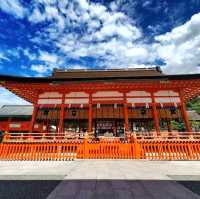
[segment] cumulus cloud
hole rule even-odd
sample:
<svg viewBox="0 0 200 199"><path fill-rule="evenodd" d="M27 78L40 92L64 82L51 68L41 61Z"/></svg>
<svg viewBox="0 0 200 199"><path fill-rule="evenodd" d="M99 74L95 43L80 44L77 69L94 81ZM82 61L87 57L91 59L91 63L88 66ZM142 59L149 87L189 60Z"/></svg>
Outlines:
<svg viewBox="0 0 200 199"><path fill-rule="evenodd" d="M72 1L60 0L59 2L55 1L39 1L33 0L32 4L32 8L29 12L28 21L33 24L43 23L45 24L35 35L31 40L34 44L39 45L43 43L47 44L58 53L52 53L40 51L36 55L25 49L23 53L31 60L35 59L44 62L43 64L33 64L30 69L33 71L38 72L39 75L46 74L55 67L65 66L68 67L75 67L70 65L66 64L69 59L80 60L89 57L98 60L98 66L104 68L129 67L146 63L153 61L154 54L150 47L141 41L143 35L141 29L135 25L135 21L124 13L117 10L118 5L113 3L111 11L105 6L99 3L91 2L87 0L76 0Z"/></svg>
<svg viewBox="0 0 200 199"><path fill-rule="evenodd" d="M41 51L40 52L39 60L50 63L52 63L56 64L58 60L58 56L55 54L51 54L47 52Z"/></svg>
<svg viewBox="0 0 200 199"><path fill-rule="evenodd" d="M30 22L35 23L40 23L46 21L50 21L49 25L43 28L32 41L38 43L44 42L49 43L60 52L59 59L64 63L66 58L80 59L87 57L92 57L95 59L99 60L99 66L106 67L115 67L123 64L123 60L126 60L123 66L138 64L145 58L145 62L149 62L152 55L147 56L150 52L149 49L142 43L136 40L142 39L142 31L136 26L134 21L123 13L116 10L108 10L103 4L90 2L86 0L77 0L73 1L60 1L56 7L52 2L43 1L42 5L44 6L43 12L40 10L41 2L39 7L38 2L34 4L32 13L29 17Z"/></svg>
<svg viewBox="0 0 200 199"><path fill-rule="evenodd" d="M166 64L166 65L164 70L168 73L199 73L200 71L200 58L199 60L200 54L200 13L193 15L189 21L184 24L173 29L172 31L162 35L155 37L156 41L160 42L157 45L156 50L157 48L158 57L162 59Z"/></svg>
<svg viewBox="0 0 200 199"><path fill-rule="evenodd" d="M7 13L8 13L16 17L17 18L23 18L26 14L27 11L26 10L22 5L19 0L0 0L0 9Z"/></svg>
<svg viewBox="0 0 200 199"><path fill-rule="evenodd" d="M44 65L32 65L31 68L31 70L37 72L39 76L40 75L41 76L42 75L46 73L46 71L47 73L49 69L48 66Z"/></svg>
<svg viewBox="0 0 200 199"><path fill-rule="evenodd" d="M133 17L131 18L119 7L123 4L117 1L110 3L108 7L102 4L86 0L76 0L72 1L62 0L58 1L54 0L33 0L30 7L24 8L19 0L14 0L11 6L8 6L10 1L5 0L0 7L6 12L10 13L19 18L26 17L32 25L40 24L40 29L36 31L29 40L37 47L37 52L32 52L28 49L23 50L24 55L31 60L37 60L40 62L31 64L30 70L36 72L40 75L46 75L55 67L76 67L77 62L85 68L88 64L81 60L89 58L95 59L96 66L104 68L121 68L142 66L147 67L156 65L156 60L162 60L165 65L163 67L166 73L184 73L199 72L199 41L200 29L198 28L200 24L200 14L196 14L186 23L173 29L169 32L155 37L155 42L150 43L146 43L142 31L135 22ZM143 2L143 7L151 9L152 0L147 0ZM149 26L149 30L157 33L160 26ZM40 49L43 43L50 51ZM124 3L123 8L134 3ZM11 9L12 7L12 13L7 9L5 5ZM75 60L75 63L71 65L71 60ZM166 4L157 4L162 7ZM16 9L18 14L13 14ZM29 15L25 15L26 11Z"/></svg>

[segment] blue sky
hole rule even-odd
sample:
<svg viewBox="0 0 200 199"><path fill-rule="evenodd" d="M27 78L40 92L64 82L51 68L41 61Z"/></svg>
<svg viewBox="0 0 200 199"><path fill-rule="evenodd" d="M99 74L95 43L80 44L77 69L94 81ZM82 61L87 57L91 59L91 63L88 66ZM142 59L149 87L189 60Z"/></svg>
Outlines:
<svg viewBox="0 0 200 199"><path fill-rule="evenodd" d="M4 74L26 76L49 76L54 68L71 68L75 69L86 68L118 68L151 67L159 65L165 73L173 74L180 73L200 73L200 0L118 0L114 1L110 0L47 0L0 0L0 73ZM1 88L2 97L0 104L8 104L7 100L12 95ZM20 103L25 103L17 98L13 102Z"/></svg>

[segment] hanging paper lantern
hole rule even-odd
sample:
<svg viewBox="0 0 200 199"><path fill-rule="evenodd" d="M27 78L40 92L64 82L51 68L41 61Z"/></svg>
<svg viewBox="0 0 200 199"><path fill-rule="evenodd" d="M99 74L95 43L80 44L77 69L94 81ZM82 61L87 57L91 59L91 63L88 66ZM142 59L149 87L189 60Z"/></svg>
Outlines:
<svg viewBox="0 0 200 199"><path fill-rule="evenodd" d="M146 114L146 109L143 107L141 110L141 114L144 115Z"/></svg>
<svg viewBox="0 0 200 199"><path fill-rule="evenodd" d="M176 114L176 107L172 107L171 106L170 111L172 115Z"/></svg>

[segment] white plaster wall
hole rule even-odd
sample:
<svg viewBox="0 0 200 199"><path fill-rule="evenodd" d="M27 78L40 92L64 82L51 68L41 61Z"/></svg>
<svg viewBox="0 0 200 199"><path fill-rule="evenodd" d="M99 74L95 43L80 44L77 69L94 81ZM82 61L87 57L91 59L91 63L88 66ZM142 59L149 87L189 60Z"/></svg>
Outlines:
<svg viewBox="0 0 200 199"><path fill-rule="evenodd" d="M157 96L179 96L179 93L175 92L171 90L162 90L155 92L154 95Z"/></svg>
<svg viewBox="0 0 200 199"><path fill-rule="evenodd" d="M114 101L117 100L115 101L122 100L124 99L122 98L100 98L96 99L98 98L93 98L93 101L109 101L110 100Z"/></svg>
<svg viewBox="0 0 200 199"><path fill-rule="evenodd" d="M127 98L127 102L130 103L151 103L152 101L152 99L150 98Z"/></svg>
<svg viewBox="0 0 200 199"><path fill-rule="evenodd" d="M39 99L38 102L38 104L61 104L62 103L62 99Z"/></svg>
<svg viewBox="0 0 200 199"><path fill-rule="evenodd" d="M117 91L99 91L97 92L93 94L92 93L92 97L123 97L123 93L121 93Z"/></svg>
<svg viewBox="0 0 200 199"><path fill-rule="evenodd" d="M51 98L60 97L61 99L62 96L63 95L58 92L45 92L41 94L40 93L39 98Z"/></svg>
<svg viewBox="0 0 200 199"><path fill-rule="evenodd" d="M156 97L155 100L156 103L179 103L180 102L180 98L178 97L161 97L163 98L159 97Z"/></svg>
<svg viewBox="0 0 200 199"><path fill-rule="evenodd" d="M89 97L89 94L84 92L71 92L65 95L66 99L68 97L76 97L74 98L79 97Z"/></svg>
<svg viewBox="0 0 200 199"><path fill-rule="evenodd" d="M88 104L89 103L89 99L87 98L83 98L81 99L65 99L65 104Z"/></svg>
<svg viewBox="0 0 200 199"><path fill-rule="evenodd" d="M144 91L131 91L127 93L127 96L150 96L152 95L148 92Z"/></svg>

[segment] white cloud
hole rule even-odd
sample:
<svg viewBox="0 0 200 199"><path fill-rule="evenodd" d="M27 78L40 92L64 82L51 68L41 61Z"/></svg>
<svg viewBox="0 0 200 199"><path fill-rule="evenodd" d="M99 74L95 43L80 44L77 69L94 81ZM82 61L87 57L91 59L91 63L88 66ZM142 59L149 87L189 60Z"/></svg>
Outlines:
<svg viewBox="0 0 200 199"><path fill-rule="evenodd" d="M39 76L41 76L48 75L46 74L53 70L53 68L55 68L61 66L63 63L63 57L56 54L52 54L45 51L39 51L39 55L35 58L36 60L44 62L41 64L32 64L30 68L32 71L37 72L38 77ZM29 52L28 55L29 56L34 56L31 54L29 55Z"/></svg>
<svg viewBox="0 0 200 199"><path fill-rule="evenodd" d="M69 67L71 68L69 69L87 69L88 67L87 66L79 65L73 65Z"/></svg>
<svg viewBox="0 0 200 199"><path fill-rule="evenodd" d="M32 2L30 13L27 17L30 23L45 23L34 35L37 35L30 40L36 45L44 43L50 47L54 53L39 50L33 53L26 49L22 52L31 60L35 60L42 61L42 64L32 65L30 69L40 74L46 74L56 67L66 66L67 61L71 59L79 60L85 57L91 57L99 62L97 65L110 68L121 67L144 66L142 65L153 66L156 60L162 60L165 64L164 68L166 73L183 73L200 72L199 67L200 47L200 13L195 15L187 22L181 26L175 28L168 33L155 37L156 42L147 45L144 40L142 30L138 27L133 19L128 17L125 12L119 11L119 1L112 2L109 9L102 4L86 0L76 0L72 1L62 0L58 2L55 0L33 0ZM151 7L151 0L145 0L143 6L147 7ZM150 31L156 33L159 26L149 27ZM15 0L13 4L19 5L24 12L25 9L21 5L19 0ZM131 4L126 2L126 5ZM7 5L9 4L7 0Z"/></svg>
<svg viewBox="0 0 200 199"><path fill-rule="evenodd" d="M37 59L37 58L36 54L32 53L31 53L29 49L24 49L22 50L25 56L26 56L31 60Z"/></svg>
<svg viewBox="0 0 200 199"><path fill-rule="evenodd" d="M30 22L35 23L40 23L46 21L50 21L55 20L55 24L54 24L56 28L56 31L61 30L65 27L65 21L64 17L60 14L56 6L56 5L53 4L53 0L50 4L48 1L38 2L36 1L34 5L34 7L33 11L29 17L28 18ZM44 3L44 6L45 10L43 11L40 10L39 7L40 4L38 3Z"/></svg>
<svg viewBox="0 0 200 199"><path fill-rule="evenodd" d="M16 17L17 18L23 18L26 14L27 11L26 10L22 5L19 0L0 0L0 9L7 13L8 13Z"/></svg>
<svg viewBox="0 0 200 199"><path fill-rule="evenodd" d="M50 63L55 63L53 64L57 63L58 59L58 56L55 54L51 54L47 52L41 51L40 52L39 60Z"/></svg>
<svg viewBox="0 0 200 199"><path fill-rule="evenodd" d="M88 10L89 6L89 4L87 0L80 0L79 3L81 8L85 10Z"/></svg>
<svg viewBox="0 0 200 199"><path fill-rule="evenodd" d="M110 11L104 6L98 3L94 3L85 0L81 1L74 1L64 5L63 1L59 2L59 8L62 12L58 15L61 16L61 13L66 15L64 27L61 28L54 22L41 33L40 32L38 37L45 38L46 42L51 42L54 47L59 49L59 52L64 55L58 59L65 59L65 55L70 58L77 59L84 57L92 57L96 59L103 58L104 60L104 66L109 65L114 67L118 64L122 65L124 60L124 66L138 64L144 59L147 62L151 60L148 57L152 58L152 55L147 56L151 52L147 46L136 41L137 39L141 39L142 33L140 29L134 25L134 21L126 16L124 13L116 11ZM57 11L49 12L56 21L56 15ZM84 28L79 32L73 31L74 28L79 29L83 24ZM43 41L37 37L35 41ZM48 18L45 10L45 19ZM43 4L48 7L50 5Z"/></svg>
<svg viewBox="0 0 200 199"><path fill-rule="evenodd" d="M192 16L192 17L189 21L184 24L173 29L172 31L162 35L155 37L155 39L160 43L156 45L158 56L158 57L164 60L165 64L166 62L165 71L168 73L199 73L200 71L200 58L199 60L200 54L200 13Z"/></svg>
<svg viewBox="0 0 200 199"><path fill-rule="evenodd" d="M45 20L45 16L42 14L38 8L36 8L32 11L34 12L29 16L29 20L34 23L36 23L41 22Z"/></svg>
<svg viewBox="0 0 200 199"><path fill-rule="evenodd" d="M30 104L30 103L18 97L9 91L3 88L0 88L1 97L0 98L0 108L3 105L16 105L14 104L18 105L25 104Z"/></svg>
<svg viewBox="0 0 200 199"><path fill-rule="evenodd" d="M6 57L4 53L0 52L0 61L3 60L9 61L11 60L7 57Z"/></svg>
<svg viewBox="0 0 200 199"><path fill-rule="evenodd" d="M49 69L48 66L44 65L32 65L31 68L31 70L36 72L40 75L44 74L44 73L48 72Z"/></svg>

